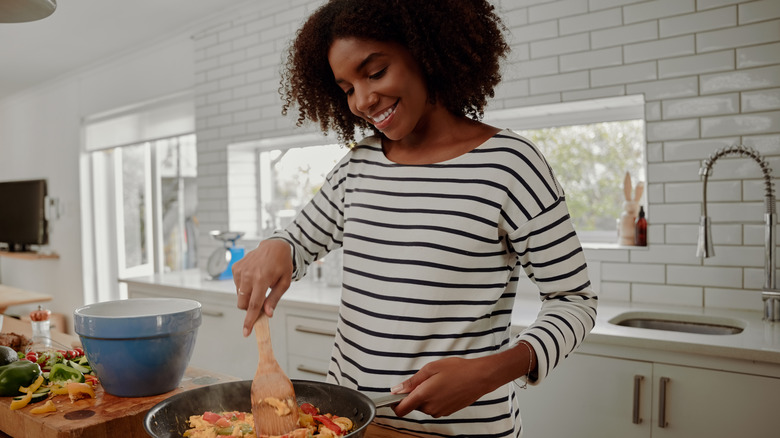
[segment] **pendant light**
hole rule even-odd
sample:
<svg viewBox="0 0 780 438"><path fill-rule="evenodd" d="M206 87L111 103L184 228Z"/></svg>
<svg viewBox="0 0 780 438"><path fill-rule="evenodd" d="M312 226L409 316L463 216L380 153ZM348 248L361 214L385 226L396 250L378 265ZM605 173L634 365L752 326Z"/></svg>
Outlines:
<svg viewBox="0 0 780 438"><path fill-rule="evenodd" d="M47 17L53 13L57 7L56 0L0 0L0 23L17 23L34 21L42 19Z"/></svg>

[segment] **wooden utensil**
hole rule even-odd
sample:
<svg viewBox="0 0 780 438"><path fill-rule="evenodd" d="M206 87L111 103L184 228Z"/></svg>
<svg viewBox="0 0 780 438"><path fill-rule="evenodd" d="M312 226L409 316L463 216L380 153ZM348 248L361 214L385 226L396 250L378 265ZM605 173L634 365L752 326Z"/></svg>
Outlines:
<svg viewBox="0 0 780 438"><path fill-rule="evenodd" d="M254 325L259 354L258 367L251 386L251 397L252 411L257 436L266 435L283 435L298 427L298 408L293 386L291 381L280 367L273 354L269 330L269 320L266 314L262 313Z"/></svg>

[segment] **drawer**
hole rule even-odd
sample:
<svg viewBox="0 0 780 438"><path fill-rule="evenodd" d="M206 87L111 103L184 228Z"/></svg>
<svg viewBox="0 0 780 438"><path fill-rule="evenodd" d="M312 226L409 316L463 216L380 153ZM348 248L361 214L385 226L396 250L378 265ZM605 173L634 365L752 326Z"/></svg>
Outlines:
<svg viewBox="0 0 780 438"><path fill-rule="evenodd" d="M294 355L327 361L329 360L335 338L336 326L336 321L332 320L311 318L292 315L288 315L286 321L287 327L287 353L289 358ZM294 368L291 363L289 368Z"/></svg>
<svg viewBox="0 0 780 438"><path fill-rule="evenodd" d="M329 362L329 358L324 359L316 359L292 354L288 358L289 369L288 376L292 379L299 379L319 381L323 381L326 379Z"/></svg>

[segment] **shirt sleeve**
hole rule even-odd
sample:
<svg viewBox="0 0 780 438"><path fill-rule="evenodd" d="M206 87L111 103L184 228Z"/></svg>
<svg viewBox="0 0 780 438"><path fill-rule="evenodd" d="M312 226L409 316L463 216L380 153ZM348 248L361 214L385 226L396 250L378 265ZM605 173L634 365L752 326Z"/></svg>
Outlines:
<svg viewBox="0 0 780 438"><path fill-rule="evenodd" d="M537 356L537 369L527 380L532 384L538 384L566 357L579 346L595 324L597 305L597 297L591 286L587 270L587 265L580 242L573 228L564 199L562 198L553 207L533 219L520 228L512 240L522 268L528 276L539 288L542 306L536 320L515 338L514 343L524 340L531 344Z"/></svg>
<svg viewBox="0 0 780 438"><path fill-rule="evenodd" d="M294 268L292 279L297 281L305 275L310 264L323 257L329 252L340 247L343 241L344 207L346 176L350 155L349 152L329 173L320 189L286 229L276 231L269 239L275 238L285 240L291 245Z"/></svg>

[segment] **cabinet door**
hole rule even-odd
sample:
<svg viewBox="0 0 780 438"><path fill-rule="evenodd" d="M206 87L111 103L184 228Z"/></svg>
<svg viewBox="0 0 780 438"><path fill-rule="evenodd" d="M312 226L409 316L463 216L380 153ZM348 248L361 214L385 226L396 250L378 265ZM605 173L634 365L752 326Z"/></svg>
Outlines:
<svg viewBox="0 0 780 438"><path fill-rule="evenodd" d="M656 364L654 368L654 386L659 398L654 408L653 437L695 437L718 438L749 437L780 437L780 379L751 375L670 365ZM665 384L665 397L661 398L661 382L663 378L668 379ZM663 427L659 423L665 419Z"/></svg>
<svg viewBox="0 0 780 438"><path fill-rule="evenodd" d="M329 361L335 339L336 321L336 315L331 319L312 318L301 314L294 314L292 310L286 317L287 349L287 355L288 375L293 378L324 381L327 375Z"/></svg>
<svg viewBox="0 0 780 438"><path fill-rule="evenodd" d="M538 386L530 386L525 390L518 390L523 427L523 438L571 437L586 438L620 437L625 438L650 436L652 364L647 362L619 359L583 354L573 354L565 360Z"/></svg>

